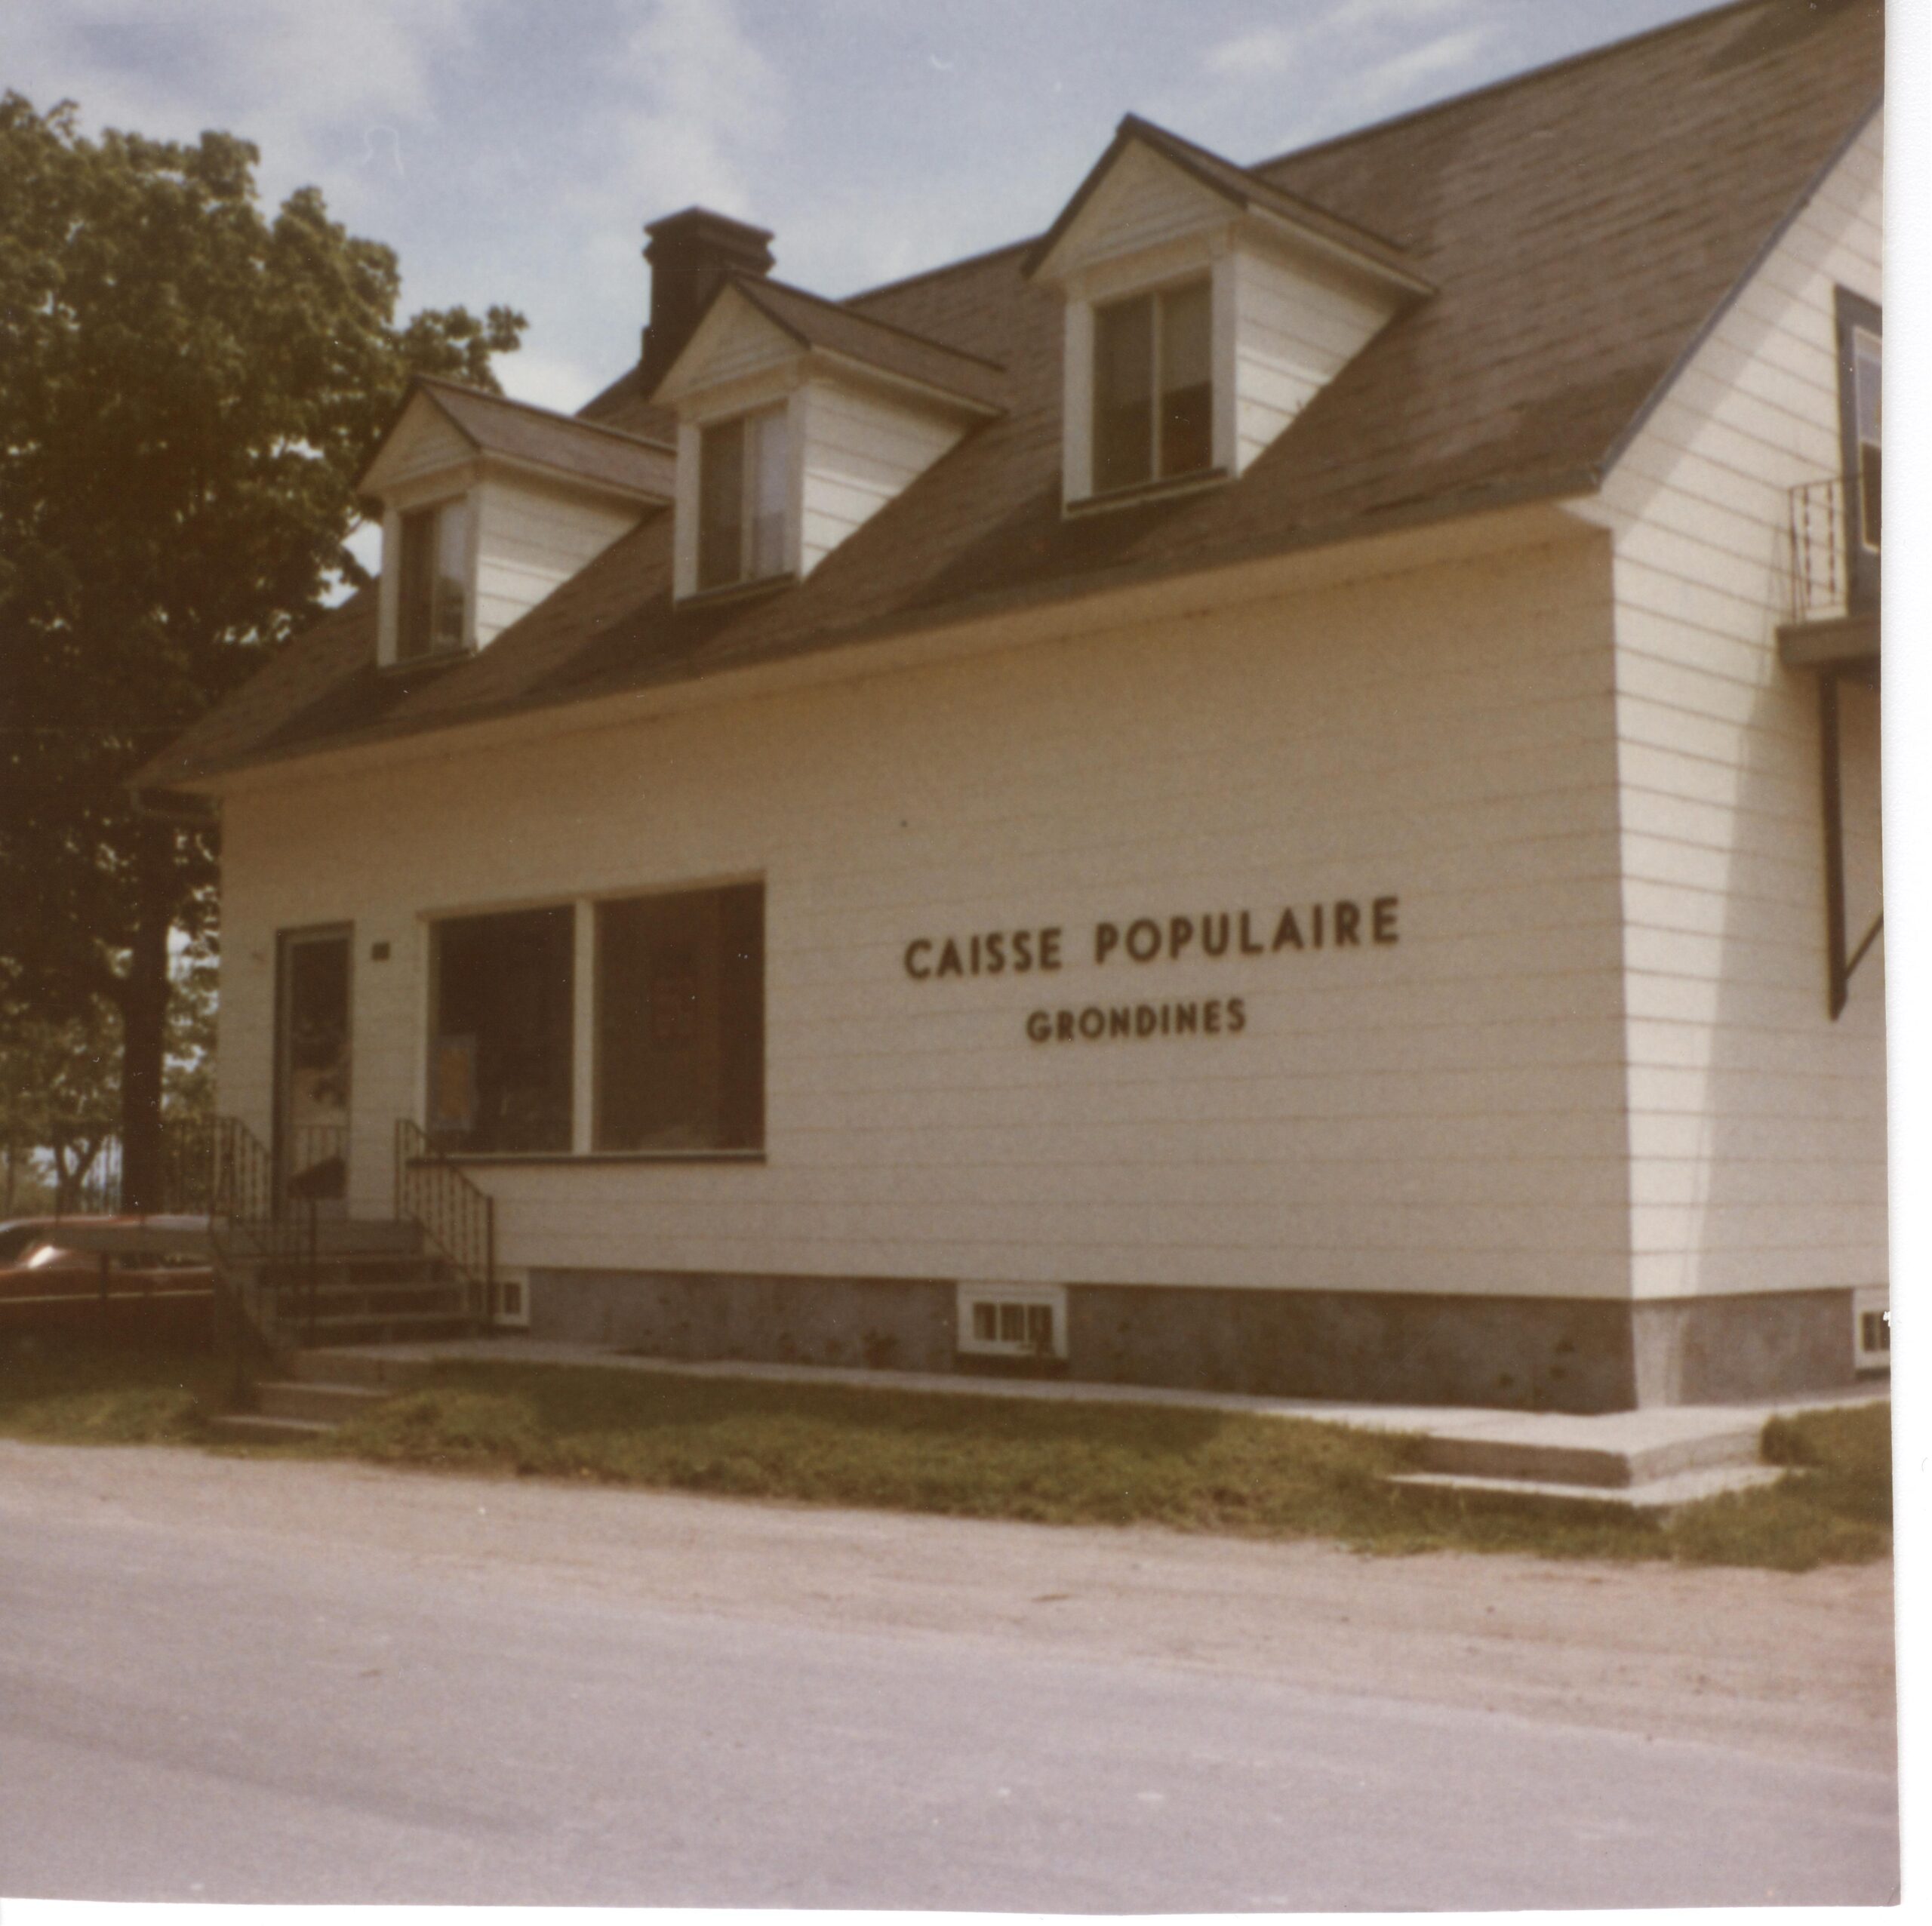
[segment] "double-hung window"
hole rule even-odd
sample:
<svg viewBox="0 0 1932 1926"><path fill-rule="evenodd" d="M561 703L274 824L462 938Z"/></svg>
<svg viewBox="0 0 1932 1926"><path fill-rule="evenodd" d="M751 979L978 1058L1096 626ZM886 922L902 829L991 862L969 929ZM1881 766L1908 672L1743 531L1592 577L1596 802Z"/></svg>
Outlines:
<svg viewBox="0 0 1932 1926"><path fill-rule="evenodd" d="M1204 472L1213 465L1212 305L1210 285L1205 278L1098 306L1094 312L1092 478L1097 494Z"/></svg>
<svg viewBox="0 0 1932 1926"><path fill-rule="evenodd" d="M395 659L400 661L462 650L468 645L469 514L467 503L460 498L405 512L401 517Z"/></svg>
<svg viewBox="0 0 1932 1926"><path fill-rule="evenodd" d="M766 578L785 571L786 506L790 490L786 411L781 408L726 420L704 427L700 438L697 587L701 591Z"/></svg>

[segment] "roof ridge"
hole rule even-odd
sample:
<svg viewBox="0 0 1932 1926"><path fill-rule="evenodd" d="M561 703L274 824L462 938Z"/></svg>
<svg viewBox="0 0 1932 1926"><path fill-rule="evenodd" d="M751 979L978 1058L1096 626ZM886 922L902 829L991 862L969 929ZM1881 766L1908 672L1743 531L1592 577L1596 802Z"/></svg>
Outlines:
<svg viewBox="0 0 1932 1926"><path fill-rule="evenodd" d="M662 451L671 450L671 444L584 418L579 414L568 413L500 393L495 393L447 377L419 374L412 377L412 383L418 386L446 388L472 398L523 411L563 425L613 437L630 445Z"/></svg>
<svg viewBox="0 0 1932 1926"><path fill-rule="evenodd" d="M1235 161L1185 134L1131 112L1124 115L1115 137L1130 128L1180 147L1251 180L1257 189L1268 195L1279 197L1398 254L1407 252L1401 243L1363 222L1334 209L1305 194L1266 178L1256 165ZM1750 4L1761 4L1763 0L1750 0Z"/></svg>
<svg viewBox="0 0 1932 1926"><path fill-rule="evenodd" d="M1003 254L1022 253L1031 248L1042 237L1044 229L1041 233L983 249L954 261L940 263L839 297L835 305L849 308L854 303L900 291L918 284L988 263Z"/></svg>
<svg viewBox="0 0 1932 1926"><path fill-rule="evenodd" d="M1549 77L1562 71L1626 52L1638 44L1706 27L1723 15L1778 4L1780 0L1724 0L1723 4L1593 47L1588 48L1345 131L1245 165L1247 171L1262 174L1267 169L1345 146L1475 100Z"/></svg>
<svg viewBox="0 0 1932 1926"><path fill-rule="evenodd" d="M836 300L772 276L754 276L734 272L727 278L749 288L774 287L844 316L896 334L908 340L978 364L992 371L1003 374L1008 371L1004 364L884 318L854 311L849 303L859 297Z"/></svg>

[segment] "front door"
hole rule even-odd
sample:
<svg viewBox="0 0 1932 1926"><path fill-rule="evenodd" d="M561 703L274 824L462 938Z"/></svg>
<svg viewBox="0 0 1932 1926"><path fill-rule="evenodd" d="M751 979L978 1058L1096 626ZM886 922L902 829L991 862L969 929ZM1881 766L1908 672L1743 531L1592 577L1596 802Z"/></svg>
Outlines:
<svg viewBox="0 0 1932 1926"><path fill-rule="evenodd" d="M293 1202L314 1201L324 1215L341 1215L346 1210L351 1073L350 932L341 928L283 933L278 956L277 1095L275 1154L278 1195Z"/></svg>

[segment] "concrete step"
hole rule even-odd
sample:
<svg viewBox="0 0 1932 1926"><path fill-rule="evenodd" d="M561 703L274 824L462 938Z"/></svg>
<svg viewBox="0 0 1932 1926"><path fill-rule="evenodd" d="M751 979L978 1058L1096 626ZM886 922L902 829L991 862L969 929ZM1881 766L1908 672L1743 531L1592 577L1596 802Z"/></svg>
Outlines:
<svg viewBox="0 0 1932 1926"><path fill-rule="evenodd" d="M309 1441L329 1435L337 1427L332 1423L247 1412L226 1414L210 1420L210 1429L218 1439L227 1441L274 1444Z"/></svg>
<svg viewBox="0 0 1932 1926"><path fill-rule="evenodd" d="M1691 1472L1758 1466L1764 1414L1746 1412L1715 1417L1708 1409L1666 1408L1618 1415L1613 1425L1598 1417L1547 1414L1497 1414L1431 1434L1425 1441L1421 1466L1426 1475L1596 1491L1629 1490Z"/></svg>
<svg viewBox="0 0 1932 1926"><path fill-rule="evenodd" d="M1667 1510L1724 1494L1774 1484L1787 1474L1780 1467L1761 1465L1722 1466L1684 1470L1630 1485L1611 1487L1547 1480L1426 1473L1399 1475L1389 1481L1398 1484L1475 1493L1493 1493L1515 1497L1603 1506L1614 1509L1642 1512Z"/></svg>
<svg viewBox="0 0 1932 1926"><path fill-rule="evenodd" d="M390 1394L377 1388L346 1383L303 1380L258 1383L255 1388L258 1414L268 1417L306 1420L331 1427L363 1411Z"/></svg>
<svg viewBox="0 0 1932 1926"><path fill-rule="evenodd" d="M314 1248L324 1254L414 1255L423 1251L422 1228L412 1220L318 1219L314 1228ZM237 1257L245 1257L251 1250L305 1253L309 1248L309 1226L300 1215L272 1222L238 1221L235 1226L232 1241Z"/></svg>
<svg viewBox="0 0 1932 1926"><path fill-rule="evenodd" d="M281 1328L300 1341L303 1349L463 1337L471 1334L471 1321L466 1316L447 1311L355 1313L308 1318L291 1307Z"/></svg>
<svg viewBox="0 0 1932 1926"><path fill-rule="evenodd" d="M303 1382L367 1389L381 1387L391 1392L420 1380L429 1368L420 1361L386 1357L352 1349L316 1347L298 1351L290 1362L294 1375Z"/></svg>

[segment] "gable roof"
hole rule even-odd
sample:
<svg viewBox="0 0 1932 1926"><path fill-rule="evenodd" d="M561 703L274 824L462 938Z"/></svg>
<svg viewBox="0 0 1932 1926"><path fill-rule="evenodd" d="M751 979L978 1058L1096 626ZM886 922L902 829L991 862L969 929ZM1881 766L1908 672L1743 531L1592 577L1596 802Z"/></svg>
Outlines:
<svg viewBox="0 0 1932 1926"><path fill-rule="evenodd" d="M1342 217L1251 170L1243 168L1136 115L1128 114L1120 122L1112 142L1048 231L1027 250L1022 270L1030 277L1038 273L1074 226L1100 186L1129 148L1137 144L1158 155L1228 202L1233 211L1268 215L1323 246L1357 259L1417 294L1433 291L1401 248L1361 223Z"/></svg>
<svg viewBox="0 0 1932 1926"><path fill-rule="evenodd" d="M437 377L420 376L412 380L389 434L365 471L360 489L380 463L383 450L419 395L432 403L474 448L562 475L668 502L675 497L675 448L627 429L599 424Z"/></svg>
<svg viewBox="0 0 1932 1926"><path fill-rule="evenodd" d="M649 519L470 659L408 687L374 670L373 595L332 613L140 774L145 785L190 782L242 766L681 681L958 619L1516 503L1592 491L1626 434L1797 205L1869 116L1882 85L1883 19L1879 0L1746 1L1244 171L1389 238L1435 285L1350 362L1238 480L1196 494L1072 519L1060 513L1060 301L1025 275L1026 242L853 297L840 310L1004 366L1007 405L792 587L709 608L672 605L670 517ZM598 421L621 429L661 420L629 374L590 404Z"/></svg>
<svg viewBox="0 0 1932 1926"><path fill-rule="evenodd" d="M981 413L1001 412L1006 390L1003 371L996 362L768 278L733 274L724 277L692 337L695 343L707 318L728 292L737 295L805 349L821 351L967 403ZM678 364L674 361L654 395L663 392Z"/></svg>

